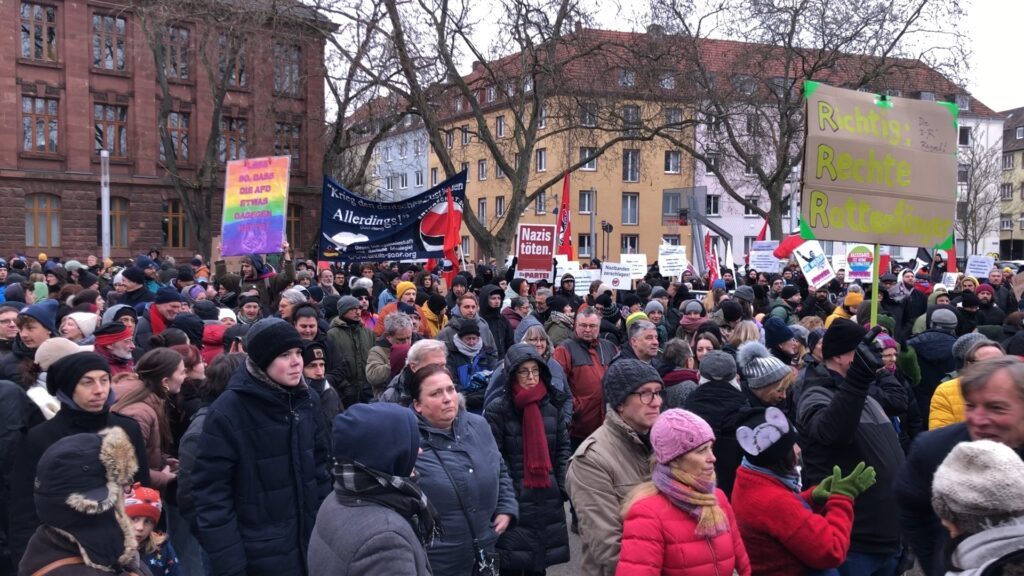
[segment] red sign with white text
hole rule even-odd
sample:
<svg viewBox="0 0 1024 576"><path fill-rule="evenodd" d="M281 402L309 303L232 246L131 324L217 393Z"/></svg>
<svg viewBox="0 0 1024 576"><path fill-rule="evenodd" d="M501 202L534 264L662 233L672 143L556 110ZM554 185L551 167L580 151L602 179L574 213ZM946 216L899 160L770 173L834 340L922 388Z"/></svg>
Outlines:
<svg viewBox="0 0 1024 576"><path fill-rule="evenodd" d="M533 282L544 279L551 281L554 265L556 225L538 224L518 224L516 252L518 258L516 276Z"/></svg>

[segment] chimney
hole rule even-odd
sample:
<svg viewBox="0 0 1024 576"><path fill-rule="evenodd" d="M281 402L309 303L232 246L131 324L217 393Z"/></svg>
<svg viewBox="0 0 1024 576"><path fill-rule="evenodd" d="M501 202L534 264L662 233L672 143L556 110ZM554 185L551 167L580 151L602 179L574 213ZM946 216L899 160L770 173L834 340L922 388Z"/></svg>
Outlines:
<svg viewBox="0 0 1024 576"><path fill-rule="evenodd" d="M472 71L475 72L479 71L482 67L483 66L481 62L477 60L474 60L472 64Z"/></svg>
<svg viewBox="0 0 1024 576"><path fill-rule="evenodd" d="M654 37L661 37L664 33L664 29L661 25L655 24L649 24L647 27L647 34Z"/></svg>
<svg viewBox="0 0 1024 576"><path fill-rule="evenodd" d="M582 24L580 20L576 20L574 29L577 34L582 32Z"/></svg>

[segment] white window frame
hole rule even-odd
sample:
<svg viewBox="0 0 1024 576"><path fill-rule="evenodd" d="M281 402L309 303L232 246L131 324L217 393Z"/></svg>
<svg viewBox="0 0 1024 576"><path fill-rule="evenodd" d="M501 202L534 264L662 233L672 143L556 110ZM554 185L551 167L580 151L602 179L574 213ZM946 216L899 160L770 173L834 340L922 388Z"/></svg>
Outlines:
<svg viewBox="0 0 1024 576"><path fill-rule="evenodd" d="M666 90L674 90L676 87L676 80L675 75L671 72L662 72L659 77L659 85L661 89Z"/></svg>
<svg viewBox="0 0 1024 576"><path fill-rule="evenodd" d="M622 154L623 170L623 182L639 182L640 178L640 149L624 149ZM636 162L630 162L628 158L633 158Z"/></svg>
<svg viewBox="0 0 1024 576"><path fill-rule="evenodd" d="M477 208L477 217L480 222L485 223L487 222L487 198L479 198Z"/></svg>
<svg viewBox="0 0 1024 576"><path fill-rule="evenodd" d="M1012 170L1014 167L1014 153L1004 153L1002 157L1002 170Z"/></svg>
<svg viewBox="0 0 1024 576"><path fill-rule="evenodd" d="M496 100L496 87L492 85L487 87L485 92L486 102L491 103Z"/></svg>
<svg viewBox="0 0 1024 576"><path fill-rule="evenodd" d="M445 133L446 142L446 146L449 150L453 149L454 143L454 134L451 130Z"/></svg>
<svg viewBox="0 0 1024 576"><path fill-rule="evenodd" d="M541 215L546 214L546 191L542 191L537 194L534 204L535 208L535 214Z"/></svg>
<svg viewBox="0 0 1024 576"><path fill-rule="evenodd" d="M758 215L755 211L751 210L748 206L744 205L744 217L757 217ZM755 195L750 195L746 197L746 201L757 204L759 197Z"/></svg>
<svg viewBox="0 0 1024 576"><path fill-rule="evenodd" d="M388 145L384 147L384 152L383 156L385 162L390 162L392 159L392 149L390 145Z"/></svg>
<svg viewBox="0 0 1024 576"><path fill-rule="evenodd" d="M619 79L619 86L624 87L635 87L637 80L637 74L636 70L625 68L620 70Z"/></svg>
<svg viewBox="0 0 1024 576"><path fill-rule="evenodd" d="M438 183L439 172L437 167L435 167L430 169L430 176L431 186L436 186Z"/></svg>
<svg viewBox="0 0 1024 576"><path fill-rule="evenodd" d="M471 134L469 130L469 125L465 124L460 127L461 137L461 145L465 146L471 143Z"/></svg>
<svg viewBox="0 0 1024 576"><path fill-rule="evenodd" d="M542 172L546 172L547 168L547 153L546 148L540 148L535 151L535 156L536 160L535 165L536 172L540 173Z"/></svg>
<svg viewBox="0 0 1024 576"><path fill-rule="evenodd" d="M583 162L587 157L591 158L588 162L581 164L579 169L582 171L597 171L598 167L598 158L596 155L597 147L579 147L580 155L580 162ZM590 153L594 153L593 157L590 157Z"/></svg>
<svg viewBox="0 0 1024 576"><path fill-rule="evenodd" d="M635 234L620 234L620 254L639 254L639 235Z"/></svg>
<svg viewBox="0 0 1024 576"><path fill-rule="evenodd" d="M583 102L580 107L580 125L583 127L597 127L598 123L597 115L594 109L596 107L596 103L592 102Z"/></svg>
<svg viewBox="0 0 1024 576"><path fill-rule="evenodd" d="M546 105L545 103L541 103L538 109L538 117L537 126L540 130L546 128L547 122Z"/></svg>
<svg viewBox="0 0 1024 576"><path fill-rule="evenodd" d="M495 216L496 218L504 216L505 212L505 196L497 196L495 199Z"/></svg>
<svg viewBox="0 0 1024 576"><path fill-rule="evenodd" d="M424 181L423 172L417 169L414 173L414 186L418 187L422 187L424 185Z"/></svg>
<svg viewBox="0 0 1024 576"><path fill-rule="evenodd" d="M1024 139L1024 127L1017 127L1015 130L1015 139L1019 140Z"/></svg>
<svg viewBox="0 0 1024 576"><path fill-rule="evenodd" d="M478 181L487 181L487 162L484 158L477 161Z"/></svg>
<svg viewBox="0 0 1024 576"><path fill-rule="evenodd" d="M681 108L667 108L665 111L665 121L668 126L668 130L675 131L682 131L683 116L683 112Z"/></svg>
<svg viewBox="0 0 1024 576"><path fill-rule="evenodd" d="M682 153L678 150L666 150L665 153L664 170L666 174L681 174L681 167Z"/></svg>
<svg viewBox="0 0 1024 576"><path fill-rule="evenodd" d="M1001 183L1000 186L1000 195L1001 201L1009 201L1013 199L1013 184L1009 183Z"/></svg>
<svg viewBox="0 0 1024 576"><path fill-rule="evenodd" d="M399 174L399 189L408 189L408 174L403 172Z"/></svg>
<svg viewBox="0 0 1024 576"><path fill-rule="evenodd" d="M592 257L590 244L591 238L590 234L577 234L577 256L590 258Z"/></svg>
<svg viewBox="0 0 1024 576"><path fill-rule="evenodd" d="M721 216L721 195L715 194L709 194L706 196L705 209L705 216Z"/></svg>
<svg viewBox="0 0 1024 576"><path fill-rule="evenodd" d="M639 226L639 193L633 192L623 192L621 202L621 226Z"/></svg>
<svg viewBox="0 0 1024 576"><path fill-rule="evenodd" d="M1000 231L1008 231L1013 229L1013 214L1002 213L1000 216Z"/></svg>
<svg viewBox="0 0 1024 576"><path fill-rule="evenodd" d="M593 206L593 191L589 190L579 190L578 209L578 214L590 214Z"/></svg>
<svg viewBox="0 0 1024 576"><path fill-rule="evenodd" d="M504 138L506 135L506 127L505 120L503 114L495 117L495 130L496 138Z"/></svg>
<svg viewBox="0 0 1024 576"><path fill-rule="evenodd" d="M455 112L461 112L463 108L463 99L461 95L457 96L456 95L454 102Z"/></svg>

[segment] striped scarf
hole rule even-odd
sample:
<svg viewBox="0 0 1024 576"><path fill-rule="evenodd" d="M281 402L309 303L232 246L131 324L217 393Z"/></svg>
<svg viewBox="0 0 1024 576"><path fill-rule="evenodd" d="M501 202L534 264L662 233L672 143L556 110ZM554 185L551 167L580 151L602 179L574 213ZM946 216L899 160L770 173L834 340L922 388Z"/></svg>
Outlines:
<svg viewBox="0 0 1024 576"><path fill-rule="evenodd" d="M407 520L424 546L430 546L435 536L440 535L440 526L437 521L437 513L415 481L410 477L391 476L351 461L343 461L336 464L333 471L335 479L334 487L336 496L342 503L355 499L373 502L393 510Z"/></svg>
<svg viewBox="0 0 1024 576"><path fill-rule="evenodd" d="M715 489L715 482L701 480L672 466L658 463L652 475L652 481L657 489L663 494L677 507L697 519L696 535L702 537L715 537L730 530L727 516L718 504Z"/></svg>

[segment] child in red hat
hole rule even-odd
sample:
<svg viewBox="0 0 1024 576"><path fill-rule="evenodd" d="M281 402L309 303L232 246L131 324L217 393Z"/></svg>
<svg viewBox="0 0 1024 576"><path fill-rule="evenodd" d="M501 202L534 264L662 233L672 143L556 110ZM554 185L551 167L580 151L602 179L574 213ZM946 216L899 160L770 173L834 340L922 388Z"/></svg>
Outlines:
<svg viewBox="0 0 1024 576"><path fill-rule="evenodd" d="M177 576L179 572L177 556L167 536L154 530L162 515L162 504L159 492L136 483L125 501L125 510L133 525L140 555L142 561L149 569L153 576Z"/></svg>

